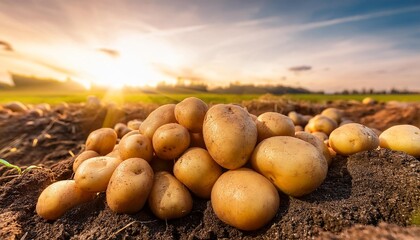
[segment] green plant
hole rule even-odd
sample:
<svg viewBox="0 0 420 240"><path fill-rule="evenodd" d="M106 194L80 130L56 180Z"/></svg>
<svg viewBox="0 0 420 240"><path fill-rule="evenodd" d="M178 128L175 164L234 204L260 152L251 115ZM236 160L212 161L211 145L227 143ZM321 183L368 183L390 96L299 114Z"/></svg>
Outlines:
<svg viewBox="0 0 420 240"><path fill-rule="evenodd" d="M0 163L5 166L9 168L13 168L17 170L19 175L21 175L25 173L26 172L28 172L33 169L40 169L41 167L33 165L30 166L26 168L22 171L21 167L12 164L3 159L0 159Z"/></svg>

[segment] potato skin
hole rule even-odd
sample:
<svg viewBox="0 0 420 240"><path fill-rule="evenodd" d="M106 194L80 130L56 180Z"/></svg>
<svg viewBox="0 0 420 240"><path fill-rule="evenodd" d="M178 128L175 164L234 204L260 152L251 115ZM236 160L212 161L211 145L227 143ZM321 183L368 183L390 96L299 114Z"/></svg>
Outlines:
<svg viewBox="0 0 420 240"><path fill-rule="evenodd" d="M114 126L114 130L117 134L118 138L120 138L120 139L126 134L132 130L130 129L123 123L118 123Z"/></svg>
<svg viewBox="0 0 420 240"><path fill-rule="evenodd" d="M115 131L113 129L109 128L102 128L94 131L90 133L86 141L86 150L92 150L98 153L102 156L106 155L112 151L116 143L117 139L117 135Z"/></svg>
<svg viewBox="0 0 420 240"><path fill-rule="evenodd" d="M294 136L295 132L294 124L292 120L288 117L282 114L275 112L267 112L258 116L256 123L258 134L258 142L270 137L277 136Z"/></svg>
<svg viewBox="0 0 420 240"><path fill-rule="evenodd" d="M402 151L406 153L415 157L420 157L420 130L418 127L411 125L397 125L389 128L380 134L379 138L381 147L386 148L397 151Z"/></svg>
<svg viewBox="0 0 420 240"><path fill-rule="evenodd" d="M117 167L122 161L118 158L108 157L102 156L89 159L85 161L80 165L75 173L74 178L76 183L79 188L85 191L92 192L101 192L105 191L107 187L112 174Z"/></svg>
<svg viewBox="0 0 420 240"><path fill-rule="evenodd" d="M199 147L205 149L206 149L205 143L204 141L203 134L201 133L194 133L190 132L190 147Z"/></svg>
<svg viewBox="0 0 420 240"><path fill-rule="evenodd" d="M203 126L203 135L206 146L213 159L221 166L228 169L236 169L246 164L257 142L257 128L255 123L246 110L238 106L230 104L219 104L210 108L206 114Z"/></svg>
<svg viewBox="0 0 420 240"><path fill-rule="evenodd" d="M335 108L326 108L328 109L324 109L321 113L321 115L325 116L333 120L337 123L339 124L341 121L343 114L342 110Z"/></svg>
<svg viewBox="0 0 420 240"><path fill-rule="evenodd" d="M183 126L189 130L189 131L194 133L198 133L202 132L203 123L205 115L208 109L207 104L200 99L193 97L188 97L176 105L174 111L175 117L179 124Z"/></svg>
<svg viewBox="0 0 420 240"><path fill-rule="evenodd" d="M328 168L327 162L324 157L316 147L309 143L297 138L286 136L279 136L268 138L257 145L252 156L251 161L252 166L255 170L263 175L273 182L280 190L288 195L295 197L299 197L307 194L313 191L322 184L326 177Z"/></svg>
<svg viewBox="0 0 420 240"><path fill-rule="evenodd" d="M80 204L93 200L96 195L95 193L92 193L81 190L76 184L74 180L63 180L61 181L55 182L50 185L45 189L43 190L38 199L36 206L36 211L38 215L45 219L50 220L55 220L62 216L66 212L72 208Z"/></svg>
<svg viewBox="0 0 420 240"><path fill-rule="evenodd" d="M172 160L178 157L189 147L190 143L190 135L187 129L179 124L174 123L170 123L161 126L156 130L152 140L153 148L157 156L162 159L168 160Z"/></svg>
<svg viewBox="0 0 420 240"><path fill-rule="evenodd" d="M228 224L242 230L250 231L259 229L269 222L276 214L279 208L280 200L278 192L274 185L267 179L263 176L247 168L241 168L234 170L230 170L222 174L216 182L211 193L211 202L213 210L219 219Z"/></svg>
<svg viewBox="0 0 420 240"><path fill-rule="evenodd" d="M192 209L193 201L191 195L185 186L178 180L174 176L167 172L164 171L155 173L153 186L148 199L149 206L154 215L159 218L163 220L167 220L176 218L180 218L190 213Z"/></svg>
<svg viewBox="0 0 420 240"><path fill-rule="evenodd" d="M356 123L350 123L342 126L336 129L330 134L329 141L329 146L337 153L343 155L350 155L358 152L370 150L375 149L379 146L379 139L377 135L369 128L363 125Z"/></svg>
<svg viewBox="0 0 420 240"><path fill-rule="evenodd" d="M154 174L152 169L145 159L138 158L131 158L122 162L115 170L112 175L107 188L106 195L107 203L111 210L118 213L134 213L140 211L143 207L147 200L153 184L153 178Z"/></svg>
<svg viewBox="0 0 420 240"><path fill-rule="evenodd" d="M332 157L328 148L326 144L318 138L310 133L302 131L300 131L295 133L295 137L300 139L311 144L316 147L325 158L329 167L332 161Z"/></svg>
<svg viewBox="0 0 420 240"><path fill-rule="evenodd" d="M141 134L135 134L130 136L129 136L122 139L119 144L119 150L118 148L120 159L125 160L131 158L141 158L149 162L152 159L153 155L153 149L151 140L145 136Z"/></svg>
<svg viewBox="0 0 420 240"><path fill-rule="evenodd" d="M305 127L305 131L308 130L312 133L313 132L323 132L328 135L335 129L336 129L338 125L336 121L325 116L321 115L318 115L309 120L308 124Z"/></svg>
<svg viewBox="0 0 420 240"><path fill-rule="evenodd" d="M222 173L222 168L212 159L210 155L205 149L199 148L190 148L175 162L173 170L175 177L191 190L194 194L201 198L208 199L210 198L212 188L214 184L219 177Z"/></svg>
<svg viewBox="0 0 420 240"><path fill-rule="evenodd" d="M81 165L80 164L86 160L91 158L101 156L98 153L92 150L87 150L78 155L75 160L73 164L73 172L76 172L77 168Z"/></svg>
<svg viewBox="0 0 420 240"><path fill-rule="evenodd" d="M152 139L155 132L159 127L165 124L172 123L176 123L176 119L175 117L174 110L176 105L174 104L168 104L160 106L151 113L148 116L141 124L139 128L139 132L144 135L150 139Z"/></svg>

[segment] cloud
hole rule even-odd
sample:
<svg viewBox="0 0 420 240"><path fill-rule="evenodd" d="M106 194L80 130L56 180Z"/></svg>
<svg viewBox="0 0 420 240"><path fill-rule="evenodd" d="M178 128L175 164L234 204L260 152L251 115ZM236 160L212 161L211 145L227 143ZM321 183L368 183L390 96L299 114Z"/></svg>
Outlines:
<svg viewBox="0 0 420 240"><path fill-rule="evenodd" d="M11 45L7 42L0 40L0 47L1 47L6 51L14 51Z"/></svg>
<svg viewBox="0 0 420 240"><path fill-rule="evenodd" d="M302 66L294 66L289 68L288 70L296 73L306 71L308 71L312 69L312 67L310 66L304 65L300 65Z"/></svg>

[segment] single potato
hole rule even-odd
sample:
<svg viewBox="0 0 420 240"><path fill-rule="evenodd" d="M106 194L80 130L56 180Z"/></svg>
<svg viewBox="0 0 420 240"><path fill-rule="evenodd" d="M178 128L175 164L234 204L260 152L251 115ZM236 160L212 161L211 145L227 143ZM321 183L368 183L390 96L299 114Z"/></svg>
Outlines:
<svg viewBox="0 0 420 240"><path fill-rule="evenodd" d="M152 139L155 132L158 128L165 124L172 123L176 123L176 119L175 117L174 110L176 105L174 104L168 104L160 106L151 113L148 116L141 124L139 128L140 133L144 135L150 139Z"/></svg>
<svg viewBox="0 0 420 240"><path fill-rule="evenodd" d="M195 195L201 198L208 199L210 198L212 188L214 184L219 177L222 173L222 168L214 161L210 155L205 149L199 148L190 148L175 162L173 170L175 177L191 190Z"/></svg>
<svg viewBox="0 0 420 240"><path fill-rule="evenodd" d="M75 160L73 164L73 172L77 172L76 171L80 164L86 160L91 158L101 156L98 153L92 150L87 150L78 155Z"/></svg>
<svg viewBox="0 0 420 240"><path fill-rule="evenodd" d="M339 127L332 132L329 138L329 146L337 153L343 155L350 155L359 152L375 149L379 146L379 139L373 130L363 125L356 123L350 123Z"/></svg>
<svg viewBox="0 0 420 240"><path fill-rule="evenodd" d="M28 107L23 104L23 103L15 101L15 102L6 103L6 104L2 106L6 109L12 110L10 111L14 112L18 112L20 113L28 111Z"/></svg>
<svg viewBox="0 0 420 240"><path fill-rule="evenodd" d="M219 104L210 108L206 114L203 126L203 135L206 147L214 160L221 166L228 169L236 169L246 164L257 142L257 128L255 123L246 110L238 106L230 104Z"/></svg>
<svg viewBox="0 0 420 240"><path fill-rule="evenodd" d="M258 116L256 123L258 134L258 142L270 137L277 136L294 136L295 132L295 127L293 121L288 117L282 114L275 112L267 112Z"/></svg>
<svg viewBox="0 0 420 240"><path fill-rule="evenodd" d="M88 192L84 191L77 186L74 180L64 180L53 183L43 190L38 199L36 206L36 211L38 215L45 219L50 220L55 220L59 218L63 215L69 210L80 204L93 200L96 195L95 193Z"/></svg>
<svg viewBox="0 0 420 240"><path fill-rule="evenodd" d="M330 166L332 162L332 157L329 150L327 145L322 141L321 140L310 133L302 131L295 133L295 137L300 139L311 144L316 147L325 158L327 162L328 166Z"/></svg>
<svg viewBox="0 0 420 240"><path fill-rule="evenodd" d="M242 168L234 170L230 170L221 175L214 185L211 195L211 202L213 210L219 219L228 224L242 230L250 231L259 229L269 222L276 214L279 208L280 200L278 192L274 185L263 176L247 168Z"/></svg>
<svg viewBox="0 0 420 240"><path fill-rule="evenodd" d="M397 125L387 129L379 136L380 144L381 148L386 148L397 151L402 151L406 153L415 157L420 157L420 130L418 127L411 125Z"/></svg>
<svg viewBox="0 0 420 240"><path fill-rule="evenodd" d="M142 122L142 121L137 119L133 119L133 120L128 121L127 126L129 129L134 130L139 130L140 126Z"/></svg>
<svg viewBox="0 0 420 240"><path fill-rule="evenodd" d="M326 108L328 109L324 109L321 113L321 115L325 116L333 120L337 123L339 124L340 123L343 116L343 111L339 109L335 108Z"/></svg>
<svg viewBox="0 0 420 240"><path fill-rule="evenodd" d="M174 123L171 123L160 126L155 132L152 139L153 148L157 156L162 159L168 160L172 160L178 157L189 147L190 143L190 136L188 130L184 127L178 124Z"/></svg>
<svg viewBox="0 0 420 240"><path fill-rule="evenodd" d="M117 139L117 135L115 131L113 129L109 128L102 128L94 131L90 133L86 141L86 150L92 150L98 153L102 156L106 155L112 151L116 143Z"/></svg>
<svg viewBox="0 0 420 240"><path fill-rule="evenodd" d="M318 115L309 120L308 124L305 127L305 131L308 130L312 133L313 132L323 132L327 135L329 135L333 130L337 128L338 125L336 121L325 116L321 115Z"/></svg>
<svg viewBox="0 0 420 240"><path fill-rule="evenodd" d="M189 131L194 133L198 133L202 132L203 123L205 115L208 109L207 104L201 100L195 97L189 97L177 104L174 111L175 117L179 124L183 126L189 130Z"/></svg>
<svg viewBox="0 0 420 240"><path fill-rule="evenodd" d="M180 218L190 213L193 205L193 201L191 195L186 187L178 180L174 176L167 172L162 171L155 173L153 186L148 199L149 206L154 215L159 218L163 220L167 220L176 218Z"/></svg>
<svg viewBox="0 0 420 240"><path fill-rule="evenodd" d="M252 167L273 182L280 190L288 195L295 197L299 197L310 193L320 186L325 179L327 174L328 166L327 162L325 158L318 149L311 144L295 137L283 136L277 136L262 141L255 149L251 159Z"/></svg>
<svg viewBox="0 0 420 240"><path fill-rule="evenodd" d="M118 123L114 126L114 130L117 134L117 137L120 139L126 134L131 131L124 123Z"/></svg>
<svg viewBox="0 0 420 240"><path fill-rule="evenodd" d="M79 188L85 191L92 192L101 192L105 191L107 187L112 174L117 167L122 161L118 158L106 157L102 156L89 159L85 161L80 165L75 173L74 178L75 182Z"/></svg>
<svg viewBox="0 0 420 240"><path fill-rule="evenodd" d="M151 140L145 136L141 134L136 134L129 136L121 140L119 144L119 155L122 160L125 160L131 158L141 158L149 162L152 159L153 155L153 149Z"/></svg>
<svg viewBox="0 0 420 240"><path fill-rule="evenodd" d="M305 125L303 124L304 122L303 115L300 114L294 111L292 111L288 113L288 117L293 121L294 125Z"/></svg>
<svg viewBox="0 0 420 240"><path fill-rule="evenodd" d="M312 132L311 134L313 135L322 141L328 140L328 135L327 135L323 132Z"/></svg>
<svg viewBox="0 0 420 240"><path fill-rule="evenodd" d="M120 164L118 166L113 173L109 182L106 193L106 197L107 203L111 210L118 213L136 213L142 209L147 200L152 187L154 174L152 169L145 159L138 158L131 158L124 161Z"/></svg>

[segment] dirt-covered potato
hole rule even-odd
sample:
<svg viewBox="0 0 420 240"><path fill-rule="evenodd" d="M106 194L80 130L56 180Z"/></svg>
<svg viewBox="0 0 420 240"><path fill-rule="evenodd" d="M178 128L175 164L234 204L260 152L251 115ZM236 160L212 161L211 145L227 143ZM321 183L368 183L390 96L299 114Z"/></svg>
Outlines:
<svg viewBox="0 0 420 240"><path fill-rule="evenodd" d="M149 162L152 159L153 155L153 149L151 140L145 136L141 134L135 134L133 135L132 135L122 139L119 144L119 150L118 148L120 159L125 160L131 158L141 158Z"/></svg>
<svg viewBox="0 0 420 240"><path fill-rule="evenodd" d="M101 156L98 153L92 150L87 150L78 155L75 160L73 164L73 170L75 173L80 164L86 160L91 158Z"/></svg>
<svg viewBox="0 0 420 240"><path fill-rule="evenodd" d="M318 115L311 119L310 119L308 123L305 127L305 131L308 130L312 133L313 132L323 132L328 135L338 126L337 122L334 120L322 115Z"/></svg>
<svg viewBox="0 0 420 240"><path fill-rule="evenodd" d="M167 104L161 106L156 109L151 113L148 116L141 124L139 128L140 133L151 139L158 128L165 124L172 123L176 123L176 119L175 117L174 110L176 105L174 104Z"/></svg>
<svg viewBox="0 0 420 240"><path fill-rule="evenodd" d="M93 200L96 195L95 193L88 192L84 191L77 186L74 180L64 180L53 183L43 190L38 199L36 206L36 211L38 215L45 219L50 220L55 220L64 215L67 211L76 206L89 201Z"/></svg>
<svg viewBox="0 0 420 240"><path fill-rule="evenodd" d="M191 190L195 195L202 198L209 199L211 194L212 187L216 181L222 173L222 168L212 159L210 155L205 149L199 148L190 148L175 162L173 170L175 177Z"/></svg>
<svg viewBox="0 0 420 240"><path fill-rule="evenodd" d="M313 135L322 141L328 140L328 135L327 135L323 132L312 132L311 134Z"/></svg>
<svg viewBox="0 0 420 240"><path fill-rule="evenodd" d="M102 156L103 156L109 153L113 150L117 140L117 135L116 133L113 129L109 128L102 128L94 131L90 133L86 141L86 150L92 150L98 153Z"/></svg>
<svg viewBox="0 0 420 240"><path fill-rule="evenodd" d="M112 175L107 188L106 195L107 203L111 210L118 213L134 213L140 211L143 207L147 200L153 184L153 178L154 174L152 169L145 159L137 158L131 158L122 162L115 170Z"/></svg>
<svg viewBox="0 0 420 240"><path fill-rule="evenodd" d="M277 136L294 136L295 132L294 124L292 120L288 117L282 114L275 112L267 112L258 116L256 123L258 134L258 142L270 137Z"/></svg>
<svg viewBox="0 0 420 240"><path fill-rule="evenodd" d="M168 160L172 160L178 157L189 147L190 143L190 136L188 130L184 127L176 123L170 123L160 126L155 132L152 139L153 148L157 156L162 159Z"/></svg>
<svg viewBox="0 0 420 240"><path fill-rule="evenodd" d="M133 120L128 121L127 126L129 129L134 130L139 130L140 126L142 123L142 121L137 119L133 119Z"/></svg>
<svg viewBox="0 0 420 240"><path fill-rule="evenodd" d="M117 123L114 127L114 129L117 134L118 138L120 138L120 139L126 134L131 131L124 123Z"/></svg>
<svg viewBox="0 0 420 240"><path fill-rule="evenodd" d="M406 153L415 157L420 157L420 130L418 127L411 125L397 125L391 127L387 129L379 135L380 145L382 148L386 148L397 151L402 151Z"/></svg>
<svg viewBox="0 0 420 240"><path fill-rule="evenodd" d="M201 133L194 133L190 132L190 147L199 147L205 149L206 149L205 143L204 141L203 134Z"/></svg>
<svg viewBox="0 0 420 240"><path fill-rule="evenodd" d="M207 104L201 100L195 97L189 97L177 104L174 111L175 117L179 124L183 126L189 130L189 131L194 133L198 133L202 132L202 128L205 115L208 109Z"/></svg>
<svg viewBox="0 0 420 240"><path fill-rule="evenodd" d="M321 113L321 115L325 116L333 120L337 123L340 123L343 116L343 111L339 109L335 108L326 108L328 109L324 109Z"/></svg>
<svg viewBox="0 0 420 240"><path fill-rule="evenodd" d="M219 104L210 108L206 114L203 126L203 135L206 146L210 154L215 161L224 168L231 169L241 168L247 162L257 142L257 128L255 123L246 110L238 106L230 104Z"/></svg>
<svg viewBox="0 0 420 240"><path fill-rule="evenodd" d="M379 146L379 139L375 132L369 128L363 125L356 123L351 123L341 126L333 131L330 135L329 140L329 146L337 153L343 155L350 155L358 152L370 150L375 149Z"/></svg>
<svg viewBox="0 0 420 240"><path fill-rule="evenodd" d="M313 145L314 146L322 153L326 160L328 164L329 165L330 165L332 161L332 157L330 154L330 152L327 145L322 141L321 140L310 133L302 131L300 131L295 133L295 137L307 142Z"/></svg>
<svg viewBox="0 0 420 240"><path fill-rule="evenodd" d="M155 216L161 219L166 220L183 217L190 213L193 205L193 201L191 195L186 187L178 180L174 176L167 172L164 171L155 173L153 186L149 195L148 202L149 206L151 210Z"/></svg>
<svg viewBox="0 0 420 240"><path fill-rule="evenodd" d="M242 230L250 231L259 229L269 222L276 214L279 208L280 200L278 192L274 185L263 176L247 168L242 168L228 171L221 175L214 185L211 195L211 202L213 210L219 219L228 224Z"/></svg>
<svg viewBox="0 0 420 240"><path fill-rule="evenodd" d="M101 192L105 191L107 187L112 174L116 168L122 161L118 158L115 158L102 156L88 159L81 164L80 165L75 173L74 178L76 183L79 188L85 191L92 192Z"/></svg>
<svg viewBox="0 0 420 240"><path fill-rule="evenodd" d="M295 137L283 136L279 136L266 139L259 144L255 149L251 159L252 167L270 180L283 192L294 197L299 197L307 194L313 191L320 186L326 177L328 168L327 162L325 158L316 147L309 143Z"/></svg>

